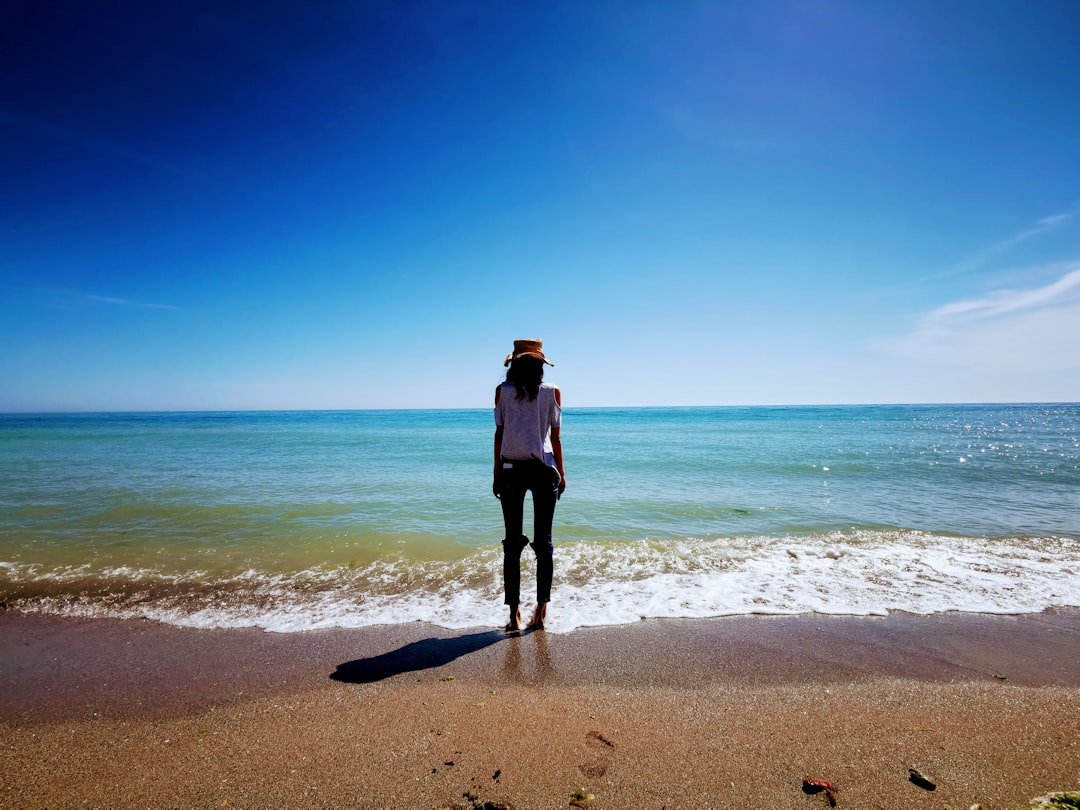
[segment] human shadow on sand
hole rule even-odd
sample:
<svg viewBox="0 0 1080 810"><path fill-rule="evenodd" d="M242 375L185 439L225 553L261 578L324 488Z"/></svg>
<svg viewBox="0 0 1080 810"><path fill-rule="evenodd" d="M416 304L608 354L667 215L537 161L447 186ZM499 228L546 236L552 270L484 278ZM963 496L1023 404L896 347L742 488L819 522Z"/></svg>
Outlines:
<svg viewBox="0 0 1080 810"><path fill-rule="evenodd" d="M376 656L349 661L338 665L335 672L329 676L333 680L350 683L372 683L401 673L423 670L438 667L506 639L506 635L500 631L487 631L448 638L429 638L407 644L396 650Z"/></svg>

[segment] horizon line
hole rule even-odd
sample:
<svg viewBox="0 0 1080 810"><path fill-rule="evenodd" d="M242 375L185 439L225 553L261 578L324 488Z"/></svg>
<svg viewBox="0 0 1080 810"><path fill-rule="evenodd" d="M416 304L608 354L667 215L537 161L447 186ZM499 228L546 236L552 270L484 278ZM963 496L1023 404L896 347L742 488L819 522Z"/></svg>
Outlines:
<svg viewBox="0 0 1080 810"><path fill-rule="evenodd" d="M29 416L155 415L184 414L346 413L460 411L490 411L491 407L466 406L462 407L388 407L348 408L244 408L222 409L152 409L72 410L0 411L0 417ZM851 408L874 407L932 407L955 406L983 407L992 406L1080 406L1080 401L1018 401L958 401L902 402L805 403L769 404L653 405L604 405L564 406L563 411L608 410L742 409L749 408Z"/></svg>

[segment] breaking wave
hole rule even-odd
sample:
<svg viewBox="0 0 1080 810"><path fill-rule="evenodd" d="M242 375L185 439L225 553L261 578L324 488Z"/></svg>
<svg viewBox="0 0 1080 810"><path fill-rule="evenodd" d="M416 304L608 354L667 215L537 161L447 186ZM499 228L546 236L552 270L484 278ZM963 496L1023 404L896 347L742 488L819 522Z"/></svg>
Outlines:
<svg viewBox="0 0 1080 810"><path fill-rule="evenodd" d="M1080 606L1080 542L1070 537L961 537L906 530L862 530L791 536L720 537L615 541L590 540L556 543L556 579L548 628L558 633L585 626L626 624L649 618L691 618L749 614L803 614L884 615L893 611L928 614L950 611L1013 614ZM388 556L367 564L327 564L294 571L246 571L227 575L206 570L168 571L142 567L47 566L14 562L0 562L0 595L7 610L78 617L144 618L180 626L205 628L256 627L277 633L422 621L453 629L502 623L501 546L486 546L451 560L419 560ZM534 565L528 551L523 557L523 590L531 587Z"/></svg>

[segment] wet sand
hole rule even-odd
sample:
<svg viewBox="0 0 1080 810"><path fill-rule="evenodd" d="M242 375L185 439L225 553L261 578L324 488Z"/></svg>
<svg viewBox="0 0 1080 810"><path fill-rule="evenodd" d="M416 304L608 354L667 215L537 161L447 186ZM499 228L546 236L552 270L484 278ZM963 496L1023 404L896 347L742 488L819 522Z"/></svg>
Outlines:
<svg viewBox="0 0 1080 810"><path fill-rule="evenodd" d="M420 624L280 635L253 630L186 630L143 621L82 620L0 613L0 807L220 807L555 808L572 806L576 791L591 795L590 808L828 808L828 794L807 795L800 787L806 775L834 783L837 806L855 808L1013 808L1051 790L1080 790L1080 610L1011 617L962 614L865 618L809 616L642 622L632 626L508 637L496 630L449 631ZM908 780L912 764L934 782L933 791Z"/></svg>

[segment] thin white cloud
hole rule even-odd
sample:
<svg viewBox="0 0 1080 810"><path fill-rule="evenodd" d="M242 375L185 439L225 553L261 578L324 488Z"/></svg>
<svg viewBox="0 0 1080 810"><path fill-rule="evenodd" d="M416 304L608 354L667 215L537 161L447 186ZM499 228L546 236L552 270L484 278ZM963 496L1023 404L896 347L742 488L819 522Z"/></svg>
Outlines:
<svg viewBox="0 0 1080 810"><path fill-rule="evenodd" d="M953 302L939 307L923 316L917 329L907 336L885 344L885 349L908 359L935 365L960 365L975 369L1022 372L1080 370L1080 267L1075 267L1056 280L1043 286L1029 289L998 290L984 297Z"/></svg>
<svg viewBox="0 0 1080 810"><path fill-rule="evenodd" d="M1072 290L1080 285L1080 267L1067 273L1055 282L1039 288L1028 290L999 290L984 298L950 303L931 312L923 319L924 326L950 322L960 318L987 318L1021 310L1052 304L1055 300L1067 295Z"/></svg>
<svg viewBox="0 0 1080 810"><path fill-rule="evenodd" d="M1080 209L1080 205L1075 205L1069 210L1040 218L1030 227L1008 238L993 244L976 253L950 268L919 276L913 276L890 285L886 288L879 290L879 294L883 294L891 290L934 282L950 277L973 273L981 269L992 259L1035 237L1052 232L1075 220Z"/></svg>
<svg viewBox="0 0 1080 810"><path fill-rule="evenodd" d="M1068 220L1073 215L1070 213L1062 213L1045 217L1037 221L1037 225L1046 228L1052 228Z"/></svg>
<svg viewBox="0 0 1080 810"><path fill-rule="evenodd" d="M1074 212L1068 211L1047 216L1037 220L1035 224L1021 232L994 244L982 250L960 263L950 274L968 272L977 269L994 257L1003 253L1026 241L1056 229L1069 221L1074 216Z"/></svg>
<svg viewBox="0 0 1080 810"><path fill-rule="evenodd" d="M88 300L92 302L123 306L128 306L179 311L184 308L178 306L133 300L110 296L103 296L99 295L85 294L84 297Z"/></svg>

